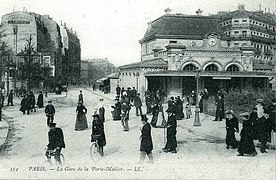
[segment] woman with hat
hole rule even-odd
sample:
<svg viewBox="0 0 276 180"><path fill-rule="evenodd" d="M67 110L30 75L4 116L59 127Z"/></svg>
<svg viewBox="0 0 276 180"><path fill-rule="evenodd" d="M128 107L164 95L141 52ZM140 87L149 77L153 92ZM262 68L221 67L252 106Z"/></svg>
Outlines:
<svg viewBox="0 0 276 180"><path fill-rule="evenodd" d="M164 149L163 147L163 151L165 152L169 152L176 153L176 149L177 145L176 135L177 131L176 132L177 123L175 115L175 108L174 106L170 106L172 107L168 108L166 112L168 113L167 131L167 142Z"/></svg>
<svg viewBox="0 0 276 180"><path fill-rule="evenodd" d="M76 131L83 130L88 128L87 120L86 116L87 112L87 108L83 105L81 101L79 101L78 104L76 111L77 115L76 118L75 129Z"/></svg>
<svg viewBox="0 0 276 180"><path fill-rule="evenodd" d="M239 129L238 120L234 115L234 114L233 110L229 110L225 112L226 118L226 143L227 147L225 148L229 149L229 146L232 146L232 148L237 148L238 144L238 143L235 137L235 132L239 132Z"/></svg>
<svg viewBox="0 0 276 180"><path fill-rule="evenodd" d="M100 118L99 114L94 114L93 117L92 125L92 129L91 142L95 142L93 141L98 140L99 147L101 154L102 157L103 155L103 146L107 145L106 144L106 141L104 129L104 124L100 119ZM97 139L94 138L97 137Z"/></svg>
<svg viewBox="0 0 276 180"><path fill-rule="evenodd" d="M252 156L258 155L257 154L257 153L254 145L252 131L252 122L248 120L250 115L251 114L247 113L240 114L242 115L241 116L243 121L243 127L240 134L241 138L238 147L238 156L242 156L245 154Z"/></svg>
<svg viewBox="0 0 276 180"><path fill-rule="evenodd" d="M139 163L142 163L147 155L149 159L149 162L152 163L153 161L152 151L153 147L152 139L151 134L151 127L149 123L147 122L148 118L147 119L146 115L141 115L141 117L142 125L140 129L141 131L140 141L141 139L140 148L141 153L140 155L140 159Z"/></svg>
<svg viewBox="0 0 276 180"><path fill-rule="evenodd" d="M113 108L112 114L113 120L121 120L121 104L119 100L119 96L117 96L115 100L115 102L114 106L110 106Z"/></svg>

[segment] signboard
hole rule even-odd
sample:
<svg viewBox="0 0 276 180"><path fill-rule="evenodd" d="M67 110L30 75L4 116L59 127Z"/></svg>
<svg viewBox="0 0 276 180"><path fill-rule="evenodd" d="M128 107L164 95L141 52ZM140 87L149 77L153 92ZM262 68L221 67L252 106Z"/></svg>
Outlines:
<svg viewBox="0 0 276 180"><path fill-rule="evenodd" d="M214 77L211 79L217 79L224 80L222 79L227 80L231 80L231 77Z"/></svg>

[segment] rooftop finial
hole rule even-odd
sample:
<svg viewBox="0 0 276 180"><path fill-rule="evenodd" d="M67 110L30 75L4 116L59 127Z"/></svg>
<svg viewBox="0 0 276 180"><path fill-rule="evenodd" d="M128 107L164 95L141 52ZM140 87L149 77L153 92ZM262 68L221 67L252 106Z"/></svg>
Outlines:
<svg viewBox="0 0 276 180"><path fill-rule="evenodd" d="M164 10L166 14L170 14L172 9L170 9L169 7Z"/></svg>
<svg viewBox="0 0 276 180"><path fill-rule="evenodd" d="M203 11L200 9L199 8L196 12L197 15L200 16L201 16Z"/></svg>
<svg viewBox="0 0 276 180"><path fill-rule="evenodd" d="M238 10L245 10L245 5L243 4L238 4Z"/></svg>

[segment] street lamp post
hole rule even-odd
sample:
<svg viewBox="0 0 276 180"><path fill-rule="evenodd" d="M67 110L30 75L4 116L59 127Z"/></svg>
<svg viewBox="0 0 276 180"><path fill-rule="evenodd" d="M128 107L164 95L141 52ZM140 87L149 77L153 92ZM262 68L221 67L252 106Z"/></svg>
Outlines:
<svg viewBox="0 0 276 180"><path fill-rule="evenodd" d="M196 70L196 77L195 75L196 81L196 102L195 117L193 126L201 126L199 115L200 110L199 109L199 87L200 71L198 67Z"/></svg>
<svg viewBox="0 0 276 180"><path fill-rule="evenodd" d="M13 30L15 37L15 54L17 55L17 40L18 26L16 25L13 29ZM13 76L14 80L14 89L16 86L16 80L17 66L17 62L16 64L17 61L17 56L14 57L16 58L15 60L15 64L14 77Z"/></svg>

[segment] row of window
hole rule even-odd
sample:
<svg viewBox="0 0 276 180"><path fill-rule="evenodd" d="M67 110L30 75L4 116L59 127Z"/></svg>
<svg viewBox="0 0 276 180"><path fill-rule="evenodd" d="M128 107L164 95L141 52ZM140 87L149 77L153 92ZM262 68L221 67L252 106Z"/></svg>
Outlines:
<svg viewBox="0 0 276 180"><path fill-rule="evenodd" d="M139 76L139 72L134 73L136 72L131 73L133 72L123 72L121 73L120 74L120 75L125 76Z"/></svg>
<svg viewBox="0 0 276 180"><path fill-rule="evenodd" d="M234 20L230 20L219 23L220 26L225 26L233 24L248 24L248 20L250 24L262 27L269 29L273 31L276 31L276 27L272 25L258 21L249 19L232 19Z"/></svg>
<svg viewBox="0 0 276 180"><path fill-rule="evenodd" d="M185 71L194 71L198 68L196 66L192 64L190 64L186 65L183 69ZM218 67L216 65L212 64L210 65L208 65L205 69L205 71L218 71ZM239 67L235 65L231 65L225 70L228 71L239 71Z"/></svg>
<svg viewBox="0 0 276 180"><path fill-rule="evenodd" d="M268 35L270 34L262 33L257 31L253 31L247 30L249 31L245 30L235 30L233 31L232 29L233 34L236 35L241 35L241 37L247 37L247 34L251 33L249 34L253 35L258 36L266 38L276 39L276 36ZM229 36L231 35L231 31L225 31L224 33Z"/></svg>

